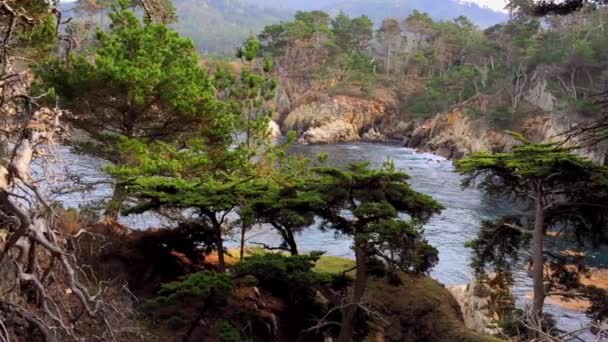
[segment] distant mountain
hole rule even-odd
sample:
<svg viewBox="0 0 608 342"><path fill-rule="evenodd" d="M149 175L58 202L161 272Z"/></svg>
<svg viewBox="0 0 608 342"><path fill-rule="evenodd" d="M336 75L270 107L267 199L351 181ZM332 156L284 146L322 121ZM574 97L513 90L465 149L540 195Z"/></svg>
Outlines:
<svg viewBox="0 0 608 342"><path fill-rule="evenodd" d="M251 34L255 35L267 25L289 19L292 15L292 11L275 9L254 4L241 0L172 0L178 16L178 21L174 26L180 33L193 39L200 53L234 54L237 47Z"/></svg>
<svg viewBox="0 0 608 342"><path fill-rule="evenodd" d="M414 9L429 13L433 19L442 20L452 19L462 15L466 16L479 26L484 28L507 20L507 15L479 5L469 1L456 0L336 0L246 0L247 2L269 8L284 10L323 10L336 15L340 10L352 16L367 15L378 25L386 17L406 18Z"/></svg>
<svg viewBox="0 0 608 342"><path fill-rule="evenodd" d="M255 35L267 25L291 19L294 11L277 9L251 3L246 0L172 0L177 15L178 21L172 25L180 34L189 37L193 40L198 51L204 54L213 54L234 56L236 48L242 44L249 35ZM59 9L66 14L64 18L74 17L75 20L83 19L84 13L71 10L75 7L75 2L61 2ZM98 25L101 23L100 16L97 14L87 19ZM109 21L105 19L106 26Z"/></svg>
<svg viewBox="0 0 608 342"><path fill-rule="evenodd" d="M414 9L428 13L435 19L450 19L465 15L480 27L487 27L506 20L506 14L462 0L271 0L173 0L179 21L173 25L180 33L193 39L198 50L204 54L233 55L237 47L251 34L256 35L265 25L290 20L296 10L322 10L334 15L341 11L353 16L368 15L378 26L384 18L391 17L402 19L409 15ZM61 3L63 11L72 8L74 3ZM95 16L94 21L100 21ZM67 14L73 15L74 11Z"/></svg>

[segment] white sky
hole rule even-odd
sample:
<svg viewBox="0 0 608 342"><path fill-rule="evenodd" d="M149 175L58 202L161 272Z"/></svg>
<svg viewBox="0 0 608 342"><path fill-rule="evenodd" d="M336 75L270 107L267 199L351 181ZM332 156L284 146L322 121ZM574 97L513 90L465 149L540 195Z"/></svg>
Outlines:
<svg viewBox="0 0 608 342"><path fill-rule="evenodd" d="M470 1L483 5L487 6L495 10L500 11L504 11L505 3L506 5L506 0L470 0Z"/></svg>

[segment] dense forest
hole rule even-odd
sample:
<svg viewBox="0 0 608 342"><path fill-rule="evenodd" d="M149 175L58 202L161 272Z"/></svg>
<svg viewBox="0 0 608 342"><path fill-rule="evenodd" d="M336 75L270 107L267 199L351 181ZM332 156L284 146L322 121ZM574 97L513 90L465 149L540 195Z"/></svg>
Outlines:
<svg viewBox="0 0 608 342"><path fill-rule="evenodd" d="M608 244L608 169L606 165L608 68L605 1L509 1L510 21L483 28L466 17L447 18L417 10L405 17L376 19L375 13L297 11L291 20L244 2L167 0L81 0L68 9L57 2L0 0L0 148L0 342L19 341L452 341L563 341L608 338L608 288L585 280L592 276L587 253ZM314 134L334 135L325 142L356 141L364 128L386 138L398 120L419 131L439 121L436 131L445 131L456 122L467 122L510 143L499 149L470 149L451 157L464 187L474 187L493 202L509 201L518 210L491 220L479 221L476 237L465 244L472 252L470 264L474 278L461 299L428 275L439 261L439 247L431 245L424 228L445 210L447 205L414 187L412 177L390 159L379 165L364 161L340 167L333 163L334 155L305 156L290 150L296 142L314 142ZM580 330L564 331L546 307L554 297L587 303ZM99 161L107 178L91 179L78 174L57 175L56 169L63 150ZM302 242L315 230L348 241L351 253L347 258L302 248ZM555 114L567 120L567 128L547 138L527 135L526 124ZM259 33L249 32L230 58L201 58L201 53L230 46L246 31L259 26ZM142 230L128 228L121 219L135 215L157 218L158 226ZM520 298L514 289L517 272L524 272L532 281L530 299ZM261 227L271 230L279 242L250 243ZM85 198L79 207L68 207L60 196L73 193ZM100 184L110 190L103 201L86 200ZM202 26L206 35L203 46L182 34L197 35ZM436 13L457 13L450 4L435 7ZM411 134L406 145L415 147Z"/></svg>

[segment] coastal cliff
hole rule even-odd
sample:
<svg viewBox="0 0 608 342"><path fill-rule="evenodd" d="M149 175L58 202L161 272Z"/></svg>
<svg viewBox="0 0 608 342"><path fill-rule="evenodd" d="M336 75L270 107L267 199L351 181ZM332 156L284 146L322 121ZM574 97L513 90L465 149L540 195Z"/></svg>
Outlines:
<svg viewBox="0 0 608 342"><path fill-rule="evenodd" d="M283 132L296 131L299 135L298 142L304 144L322 144L363 141L368 142L394 142L425 152L434 153L450 159L459 159L467 154L481 151L500 152L508 151L517 141L505 131L510 130L519 132L533 141L549 142L563 139L563 134L576 123L569 116L558 112L554 114L536 110L530 116L517 118L509 128L493 126L483 119L476 118L470 113L479 107L478 101L470 101L455 107L448 111L435 114L429 118L416 118L406 113L400 113L392 104L375 99L339 95L301 105L286 114L280 125ZM606 149L597 145L593 150L587 150L582 153L599 162L606 161ZM535 95L546 102L546 92Z"/></svg>

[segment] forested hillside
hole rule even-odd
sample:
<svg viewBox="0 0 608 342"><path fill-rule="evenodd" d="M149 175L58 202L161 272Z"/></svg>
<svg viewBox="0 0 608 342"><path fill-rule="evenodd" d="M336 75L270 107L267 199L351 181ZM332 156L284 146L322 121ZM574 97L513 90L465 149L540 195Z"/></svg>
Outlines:
<svg viewBox="0 0 608 342"><path fill-rule="evenodd" d="M521 129L527 119L554 116L572 122L584 121L597 115L596 94L605 91L608 80L606 60L608 49L605 24L608 14L604 8L595 11L583 12L567 17L552 17L546 21L524 15L508 23L481 29L465 17L449 20L435 20L428 14L416 11L402 21L390 18L383 20L376 30L367 16L355 18L342 14L334 18L322 12L301 13L294 21L267 27L259 36L265 51L278 58L279 72L286 95L294 103L300 101L315 103L313 88L317 93L363 97L383 102L388 107L381 119L373 119L354 131L385 125L387 135L401 139L408 135L405 128L396 129L398 120L425 119L459 106L468 118L493 128ZM304 95L302 89L290 89L303 84L316 84ZM295 63L296 55L308 62ZM286 121L289 128L294 120L294 115Z"/></svg>
<svg viewBox="0 0 608 342"><path fill-rule="evenodd" d="M249 4L244 0L176 0L174 4L179 19L174 28L183 35L193 39L198 51L203 54L218 54L232 57L236 48L250 35L260 31L266 25L286 20L291 17L292 12L260 6L254 3Z"/></svg>
<svg viewBox="0 0 608 342"><path fill-rule="evenodd" d="M469 17L474 23L482 27L488 27L507 20L508 16L504 13L494 11L488 8L480 6L474 3L455 0L427 1L421 0L345 0L313 1L293 0L283 1L261 0L245 0L253 4L263 5L270 8L297 10L322 10L334 15L342 11L352 16L367 15L376 23L380 23L384 18L393 17L402 19L411 14L413 10L417 10L429 13L431 17L437 20L452 19L462 15Z"/></svg>

